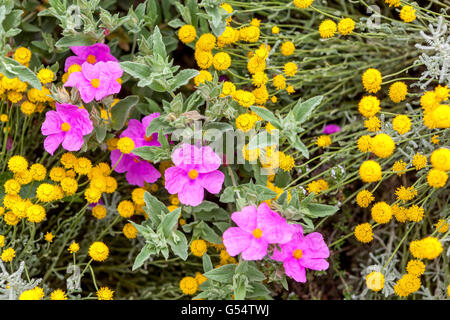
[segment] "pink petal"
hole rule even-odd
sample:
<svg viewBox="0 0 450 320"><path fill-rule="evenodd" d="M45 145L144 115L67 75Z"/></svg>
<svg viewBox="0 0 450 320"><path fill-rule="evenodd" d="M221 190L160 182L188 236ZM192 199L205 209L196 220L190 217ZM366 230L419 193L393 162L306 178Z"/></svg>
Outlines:
<svg viewBox="0 0 450 320"><path fill-rule="evenodd" d="M110 156L111 162L111 168L115 167L114 168L114 171L121 173L128 171L133 162L134 161L132 156L124 154L120 162L118 162L122 153L117 149L112 151L111 152Z"/></svg>
<svg viewBox="0 0 450 320"><path fill-rule="evenodd" d="M130 166L126 175L127 180L129 184L136 185L143 187L145 182L149 183L153 183L157 181L161 176L158 170L155 169L151 164L146 161L142 160L136 163L134 160Z"/></svg>
<svg viewBox="0 0 450 320"><path fill-rule="evenodd" d="M237 255L249 247L252 239L252 235L246 232L239 228L235 227L228 228L223 234L223 243L226 249L227 253L231 256L235 256Z"/></svg>
<svg viewBox="0 0 450 320"><path fill-rule="evenodd" d="M198 172L203 173L210 172L218 169L220 166L222 162L220 157L215 153L211 147L207 146L201 148L202 154L202 162L200 166L199 167Z"/></svg>
<svg viewBox="0 0 450 320"><path fill-rule="evenodd" d="M308 257L313 258L328 258L330 253L328 248L321 234L317 232L313 232L313 233L307 235L304 239L305 245L308 255Z"/></svg>
<svg viewBox="0 0 450 320"><path fill-rule="evenodd" d="M60 133L48 135L44 141L44 149L53 156L54 152L59 146L63 140L65 134L62 132Z"/></svg>
<svg viewBox="0 0 450 320"><path fill-rule="evenodd" d="M293 258L292 258L285 260L283 264L285 271L286 275L292 277L295 281L304 283L305 281L306 283L306 272L305 268L301 266L297 260Z"/></svg>
<svg viewBox="0 0 450 320"><path fill-rule="evenodd" d="M252 233L255 228L256 230L257 222L257 212L256 207L251 205L252 206L247 206L242 208L241 211L237 211L233 213L232 212L231 218L239 227L249 233Z"/></svg>
<svg viewBox="0 0 450 320"><path fill-rule="evenodd" d="M46 113L46 118L41 127L41 131L43 135L57 134L63 131L61 129L61 125L63 122L61 119L59 114L55 111L51 110Z"/></svg>
<svg viewBox="0 0 450 320"><path fill-rule="evenodd" d="M267 204L268 203L263 203L258 207L257 222L257 226L261 229L263 233L263 237L270 243L278 243L283 244L289 242L296 231L296 228L292 225L287 224L286 220L277 213L271 210Z"/></svg>
<svg viewBox="0 0 450 320"><path fill-rule="evenodd" d="M324 259L313 259L306 257L302 257L302 258L298 260L301 266L302 266L309 269L316 270L324 270L328 269L329 265L329 263Z"/></svg>
<svg viewBox="0 0 450 320"><path fill-rule="evenodd" d="M192 206L196 206L202 203L202 202L204 198L204 188L194 180L194 181L193 181L189 183L185 183L182 188L178 193L178 197L181 203Z"/></svg>
<svg viewBox="0 0 450 320"><path fill-rule="evenodd" d="M165 187L166 189L170 194L174 194L180 192L185 184L189 183L189 178L184 170L181 169L173 166L166 169L164 174L165 176Z"/></svg>
<svg viewBox="0 0 450 320"><path fill-rule="evenodd" d="M245 260L259 260L263 259L266 254L267 254L268 242L263 238L258 239L253 237L252 239L249 247L243 251L241 257Z"/></svg>
<svg viewBox="0 0 450 320"><path fill-rule="evenodd" d="M95 64L91 64L87 62L86 62L82 64L82 68L81 72L83 75L89 82L94 79L99 79L100 77L100 64L104 63L103 62L99 62Z"/></svg>
<svg viewBox="0 0 450 320"><path fill-rule="evenodd" d="M81 148L84 142L83 137L80 131L75 129L72 129L66 133L62 144L63 148L69 151L79 151Z"/></svg>
<svg viewBox="0 0 450 320"><path fill-rule="evenodd" d="M86 59L81 58L77 56L70 56L72 57L68 57L65 62L64 72L67 72L70 66L74 65L72 64L77 64L81 66L86 60Z"/></svg>
<svg viewBox="0 0 450 320"><path fill-rule="evenodd" d="M207 191L213 194L217 194L221 191L225 176L221 171L218 170L206 173L200 173L197 179L198 183L204 187Z"/></svg>

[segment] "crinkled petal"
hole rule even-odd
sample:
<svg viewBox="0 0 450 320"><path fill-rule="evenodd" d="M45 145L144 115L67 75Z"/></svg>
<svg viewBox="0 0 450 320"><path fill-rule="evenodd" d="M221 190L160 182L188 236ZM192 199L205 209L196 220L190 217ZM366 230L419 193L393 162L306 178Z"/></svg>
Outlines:
<svg viewBox="0 0 450 320"><path fill-rule="evenodd" d="M253 237L251 240L250 246L242 252L242 256L241 254L242 259L247 260L260 260L264 258L267 253L268 243L264 238L260 238L258 239Z"/></svg>
<svg viewBox="0 0 450 320"><path fill-rule="evenodd" d="M64 71L67 72L71 65L77 64L81 66L86 60L86 59L76 56L71 56L66 59L65 64Z"/></svg>
<svg viewBox="0 0 450 320"><path fill-rule="evenodd" d="M239 228L235 227L228 228L223 234L223 243L227 252L231 256L235 256L237 255L249 247L252 239L252 235L246 232Z"/></svg>
<svg viewBox="0 0 450 320"><path fill-rule="evenodd" d="M48 135L44 141L44 148L49 154L53 155L55 150L56 150L64 139L64 132L62 132L60 133Z"/></svg>
<svg viewBox="0 0 450 320"><path fill-rule="evenodd" d="M51 110L46 113L46 118L41 127L41 131L43 135L46 135L57 134L63 131L61 129L61 125L63 122L59 114L55 111Z"/></svg>
<svg viewBox="0 0 450 320"><path fill-rule="evenodd" d="M70 131L66 132L64 139L62 143L63 148L69 151L79 151L84 143L83 136L79 130L75 129L71 129Z"/></svg>
<svg viewBox="0 0 450 320"><path fill-rule="evenodd" d="M159 179L161 175L159 171L154 168L151 164L146 161L141 160L138 163L134 162L130 167L126 175L127 180L129 184L135 185L143 187L145 182L150 183L154 183Z"/></svg>
<svg viewBox="0 0 450 320"><path fill-rule="evenodd" d="M114 166L114 171L121 173L128 171L133 162L134 161L132 156L125 154L123 155L121 160L118 162L122 153L117 149L112 151L111 152L110 157L111 161L111 165L112 169Z"/></svg>
<svg viewBox="0 0 450 320"><path fill-rule="evenodd" d="M271 210L267 204L268 203L263 203L258 207L257 222L257 227L262 230L263 237L270 243L276 243L283 244L289 242L296 231L296 229L293 225L289 225L284 218L283 218L277 213Z"/></svg>
<svg viewBox="0 0 450 320"><path fill-rule="evenodd" d="M209 192L213 194L217 194L221 191L225 176L221 171L218 170L206 173L200 173L197 179L197 182L202 186Z"/></svg>
<svg viewBox="0 0 450 320"><path fill-rule="evenodd" d="M241 211L237 211L233 213L232 212L231 218L239 227L249 233L252 233L255 228L256 230L257 224L257 210L255 206L251 205L250 206L246 206L241 209Z"/></svg>
<svg viewBox="0 0 450 320"><path fill-rule="evenodd" d="M204 198L204 188L194 180L187 183L185 183L182 188L178 193L178 197L181 203L192 206L196 206L202 203L202 202Z"/></svg>
<svg viewBox="0 0 450 320"><path fill-rule="evenodd" d="M201 148L202 156L202 161L200 165L199 166L198 172L203 173L210 172L218 169L220 166L222 162L220 157L216 154L212 148L208 146L206 146Z"/></svg>
<svg viewBox="0 0 450 320"><path fill-rule="evenodd" d="M313 259L306 257L302 257L302 258L298 260L301 266L302 266L305 268L311 269L314 270L324 270L328 269L329 265L329 263L324 259Z"/></svg>
<svg viewBox="0 0 450 320"><path fill-rule="evenodd" d="M328 248L321 234L317 232L313 232L304 237L304 241L307 253L309 258L328 258L330 253Z"/></svg>
<svg viewBox="0 0 450 320"><path fill-rule="evenodd" d="M165 174L165 187L167 191L171 194L174 194L180 192L185 184L189 183L189 177L187 176L185 171L177 167L170 167L165 170L164 176Z"/></svg>
<svg viewBox="0 0 450 320"><path fill-rule="evenodd" d="M289 258L291 259L286 259L283 264L285 271L286 275L287 275L294 279L295 281L304 283L305 281L306 283L306 272L305 268L300 265L298 261L294 258Z"/></svg>

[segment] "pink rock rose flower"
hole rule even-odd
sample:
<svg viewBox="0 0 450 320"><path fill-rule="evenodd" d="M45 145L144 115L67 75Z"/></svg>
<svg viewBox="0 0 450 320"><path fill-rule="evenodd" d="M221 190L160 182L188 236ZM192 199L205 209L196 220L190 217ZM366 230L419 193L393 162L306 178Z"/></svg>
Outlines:
<svg viewBox="0 0 450 320"><path fill-rule="evenodd" d="M213 194L218 194L222 188L224 180L224 174L218 170L221 164L221 159L210 146L202 147L197 147L193 145L184 144L172 153L172 161L176 165L165 170L165 187L170 194L178 193L178 197L181 203L188 205L195 206L199 205L204 200L204 189Z"/></svg>
<svg viewBox="0 0 450 320"><path fill-rule="evenodd" d="M226 230L223 235L223 243L227 251L230 256L235 256L242 253L241 257L245 260L260 260L266 256L269 244L283 244L289 242L296 231L294 225L287 224L286 220L277 213L271 210L267 203L262 203L257 208L253 205L244 207L239 211L233 213L231 218L237 225L237 227L232 227Z"/></svg>
<svg viewBox="0 0 450 320"><path fill-rule="evenodd" d="M87 62L91 64L95 64L100 61L105 62L110 61L119 62L116 58L110 54L110 48L105 44L101 43L97 43L89 46L75 46L69 47L76 56L72 56L66 59L64 70L66 73L70 66L74 64L82 65L83 63Z"/></svg>

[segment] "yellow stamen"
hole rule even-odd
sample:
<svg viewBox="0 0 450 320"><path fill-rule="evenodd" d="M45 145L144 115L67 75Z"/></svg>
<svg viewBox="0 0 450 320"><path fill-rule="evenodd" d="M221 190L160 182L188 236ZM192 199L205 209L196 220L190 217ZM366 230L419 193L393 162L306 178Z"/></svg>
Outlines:
<svg viewBox="0 0 450 320"><path fill-rule="evenodd" d="M91 80L91 84L94 88L98 88L100 85L100 80L96 78L95 78Z"/></svg>
<svg viewBox="0 0 450 320"><path fill-rule="evenodd" d="M258 228L257 228L253 230L252 234L254 237L258 239L262 237L262 230Z"/></svg>
<svg viewBox="0 0 450 320"><path fill-rule="evenodd" d="M295 259L299 259L302 258L303 254L302 250L298 249L297 249L293 252L293 256Z"/></svg>
<svg viewBox="0 0 450 320"><path fill-rule="evenodd" d="M95 64L96 62L96 57L93 55L89 55L87 58L87 62L91 64Z"/></svg>
<svg viewBox="0 0 450 320"><path fill-rule="evenodd" d="M191 170L190 170L188 174L189 178L193 180L197 178L199 174L197 170L193 169Z"/></svg>
<svg viewBox="0 0 450 320"><path fill-rule="evenodd" d="M68 132L71 128L70 124L66 122L65 122L61 124L61 130L65 132Z"/></svg>

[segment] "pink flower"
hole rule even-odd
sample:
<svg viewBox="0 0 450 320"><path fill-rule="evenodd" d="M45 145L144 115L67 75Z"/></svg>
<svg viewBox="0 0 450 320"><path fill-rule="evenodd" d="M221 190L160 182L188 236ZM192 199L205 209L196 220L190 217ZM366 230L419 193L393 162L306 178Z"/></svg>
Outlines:
<svg viewBox="0 0 450 320"><path fill-rule="evenodd" d="M103 62L112 61L116 62L118 61L115 57L110 54L110 48L106 45L101 43L97 43L90 46L74 46L70 47L70 48L76 56L72 56L66 59L64 71L67 72L70 66L74 64L82 65L83 63L87 62L91 64L94 64L101 61Z"/></svg>
<svg viewBox="0 0 450 320"><path fill-rule="evenodd" d="M257 209L254 205L243 207L241 211L234 212L231 217L238 227L232 227L226 230L223 235L223 243L227 251L230 256L235 256L242 252L241 257L245 260L260 260L266 255L269 244L283 244L289 242L296 231L294 225L287 224L286 220L277 213L271 210L266 203L261 203Z"/></svg>
<svg viewBox="0 0 450 320"><path fill-rule="evenodd" d="M304 237L303 235L303 231L300 225L296 225L297 232L288 243L281 245L281 251L275 249L272 259L283 262L284 269L286 274L298 282L306 282L306 269L319 270L328 270L329 264L325 259L329 257L329 250L321 234L317 232L311 233Z"/></svg>
<svg viewBox="0 0 450 320"><path fill-rule="evenodd" d="M121 85L117 80L122 76L123 71L117 62L109 61L107 62L99 62L93 65L87 62L83 63L81 67L81 72L72 72L64 85L66 87L76 87L80 93L82 100L86 103L91 102L94 98L99 102L103 97L120 92Z"/></svg>
<svg viewBox="0 0 450 320"><path fill-rule="evenodd" d="M128 122L128 127L122 132L121 137L128 137L132 139L135 143L135 147L148 146L161 146L158 140L158 133L154 133L148 137L146 135L146 129L149 125L152 120L159 117L161 113L152 113L142 119L142 122L135 119L130 119Z"/></svg>
<svg viewBox="0 0 450 320"><path fill-rule="evenodd" d="M178 197L181 203L188 205L195 206L199 205L204 200L204 188L211 193L216 194L220 192L224 179L224 175L221 171L217 170L221 164L221 158L208 146L199 148L193 145L184 144L172 153L172 161L176 165L165 170L165 187L170 194L178 193Z"/></svg>
<svg viewBox="0 0 450 320"><path fill-rule="evenodd" d="M149 183L153 183L158 180L161 176L160 172L151 164L132 153L128 154L123 154L122 158L114 169L115 172L122 173L127 172L126 177L129 184L143 187L145 182ZM147 127L153 119L159 117L160 113L153 113L143 118L141 122L135 119L129 120L127 129L125 129L119 137L128 137L132 139L135 144L135 147L148 146L160 146L157 133L152 134L150 137L146 137L145 132ZM111 153L111 165L114 166L120 158L121 154L120 150L113 150Z"/></svg>
<svg viewBox="0 0 450 320"><path fill-rule="evenodd" d="M41 130L42 134L47 136L44 142L44 149L52 155L62 142L63 148L69 151L79 151L84 143L83 136L91 133L93 129L93 125L89 117L89 113L85 109L69 104L62 104L56 103L56 111L48 111L46 114L46 118L42 125Z"/></svg>
<svg viewBox="0 0 450 320"><path fill-rule="evenodd" d="M326 125L323 131L323 134L331 134L339 132L341 130L339 126L334 124L328 124L330 125Z"/></svg>

